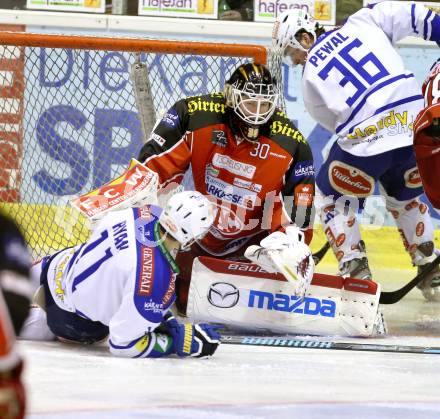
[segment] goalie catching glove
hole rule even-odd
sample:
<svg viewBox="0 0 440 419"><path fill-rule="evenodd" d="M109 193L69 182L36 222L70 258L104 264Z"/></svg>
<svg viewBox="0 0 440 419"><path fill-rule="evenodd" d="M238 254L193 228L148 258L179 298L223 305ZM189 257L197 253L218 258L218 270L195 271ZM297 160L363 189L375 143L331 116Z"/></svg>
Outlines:
<svg viewBox="0 0 440 419"><path fill-rule="evenodd" d="M314 263L311 250L305 243L304 238L304 233L294 226L289 226L284 233L279 231L272 233L261 241L259 246L253 245L248 247L245 252L244 256L270 273L281 273L290 282L295 286L295 295L302 298L305 294L311 282L314 271Z"/></svg>
<svg viewBox="0 0 440 419"><path fill-rule="evenodd" d="M174 352L180 357L192 356L193 357L204 357L213 355L220 343L220 335L218 332L218 326L214 326L207 324L180 324L171 314L167 316L165 324L168 332L172 337L175 351Z"/></svg>

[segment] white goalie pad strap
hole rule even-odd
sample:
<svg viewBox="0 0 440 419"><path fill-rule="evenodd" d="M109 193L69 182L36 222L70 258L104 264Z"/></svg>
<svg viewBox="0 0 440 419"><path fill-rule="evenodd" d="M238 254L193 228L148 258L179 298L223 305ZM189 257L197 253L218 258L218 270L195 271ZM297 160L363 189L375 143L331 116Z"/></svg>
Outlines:
<svg viewBox="0 0 440 419"><path fill-rule="evenodd" d="M256 329L278 333L353 336L372 336L375 332L374 325L377 317L380 291L380 286L374 282L315 273L310 287L303 301L294 295L294 287L279 274L271 274L254 264L223 260L207 257L199 257L194 260L187 309L187 314L191 321L198 322L202 321L223 324L243 329Z"/></svg>
<svg viewBox="0 0 440 419"><path fill-rule="evenodd" d="M130 207L140 207L149 204L153 204L157 202L158 175L147 167L135 159L132 159L127 170L122 175L102 186L92 191L70 201L72 206L78 210L93 222L95 222L102 218L108 212L114 210L119 210Z"/></svg>

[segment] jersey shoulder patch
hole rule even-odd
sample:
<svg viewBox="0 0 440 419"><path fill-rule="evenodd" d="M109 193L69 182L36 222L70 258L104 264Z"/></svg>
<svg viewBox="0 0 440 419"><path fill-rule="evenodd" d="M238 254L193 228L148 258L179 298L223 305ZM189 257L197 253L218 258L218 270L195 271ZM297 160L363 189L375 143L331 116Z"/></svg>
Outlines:
<svg viewBox="0 0 440 419"><path fill-rule="evenodd" d="M308 144L306 138L301 133L295 125L294 125L283 111L277 108L274 114L267 124L266 124L262 134L278 144L292 155L293 155L298 145L302 144L306 145Z"/></svg>
<svg viewBox="0 0 440 419"><path fill-rule="evenodd" d="M215 124L224 123L227 112L225 100L223 93L212 93L207 95L190 97L185 99L184 101L187 108L187 112L189 116L189 130L191 131Z"/></svg>

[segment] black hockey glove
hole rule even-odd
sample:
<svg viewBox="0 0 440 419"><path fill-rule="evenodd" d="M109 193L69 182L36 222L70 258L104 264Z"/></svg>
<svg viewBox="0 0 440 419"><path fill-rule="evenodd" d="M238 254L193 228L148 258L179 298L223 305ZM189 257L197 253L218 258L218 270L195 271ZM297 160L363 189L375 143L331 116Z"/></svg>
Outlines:
<svg viewBox="0 0 440 419"><path fill-rule="evenodd" d="M218 331L219 327L206 324L181 324L172 316L168 316L165 323L169 333L173 339L174 351L178 356L183 357L189 356L196 357L204 357L213 355L220 343L220 335Z"/></svg>

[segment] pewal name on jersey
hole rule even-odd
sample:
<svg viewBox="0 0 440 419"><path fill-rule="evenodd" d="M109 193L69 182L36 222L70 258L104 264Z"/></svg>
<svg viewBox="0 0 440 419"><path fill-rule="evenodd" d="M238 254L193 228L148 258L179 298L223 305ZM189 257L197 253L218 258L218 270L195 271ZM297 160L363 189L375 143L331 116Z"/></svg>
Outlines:
<svg viewBox="0 0 440 419"><path fill-rule="evenodd" d="M293 295L283 294L280 293L274 294L267 292L255 290L250 290L249 294L248 307L269 310L302 314L314 316L335 317L336 313L336 303L331 300L308 297L301 299Z"/></svg>

